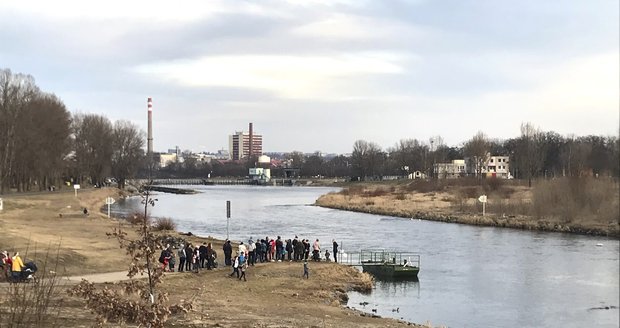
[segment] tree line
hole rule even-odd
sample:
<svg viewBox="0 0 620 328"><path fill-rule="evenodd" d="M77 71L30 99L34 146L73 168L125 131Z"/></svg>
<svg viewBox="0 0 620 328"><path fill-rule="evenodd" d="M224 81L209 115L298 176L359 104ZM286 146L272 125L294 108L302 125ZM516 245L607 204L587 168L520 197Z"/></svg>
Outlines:
<svg viewBox="0 0 620 328"><path fill-rule="evenodd" d="M62 101L53 94L40 90L32 76L0 69L0 193L14 188L18 191L45 190L69 181L75 183L106 184L109 177L114 177L122 189L128 178L146 175L145 134L136 124L122 120L113 122L104 116L96 114L70 113ZM596 175L620 177L620 144L618 136L564 136L552 131L544 131L528 123L522 123L519 137L502 140L491 139L481 131L459 146L447 146L439 135L426 140L402 139L393 146L383 150L377 143L361 140L355 141L351 154L326 158L317 153L309 155L296 151L287 154L283 166L298 168L302 177L351 177L361 180L379 179L385 176L402 176L417 170L433 178L433 165L457 159L468 159L468 165L480 173L490 155L510 156L510 171L515 178L529 180L541 177ZM202 162L191 156L184 156L184 162L176 162L153 172L153 177L189 177L246 176L249 168L255 166L256 158L240 162ZM283 176L282 167L273 167L271 176Z"/></svg>
<svg viewBox="0 0 620 328"><path fill-rule="evenodd" d="M497 156L509 156L510 172L515 178L528 180L531 184L532 179L541 177L550 178L564 176L574 177L587 175L620 177L620 142L617 136L603 136L591 135L578 137L572 136L564 136L552 131L544 131L529 123L522 123L520 136L503 140L490 138L481 131L458 147L446 146L440 136L430 138L427 142L414 139L403 139L393 147L383 150L375 143L359 140L354 143L351 159L352 163L352 174L363 179L386 175L400 175L413 171L421 171L431 177L433 176L433 164L448 162L457 159L467 159L467 164L480 174L490 155Z"/></svg>
<svg viewBox="0 0 620 328"><path fill-rule="evenodd" d="M69 181L75 183L105 184L108 177L115 177L121 186L128 177L133 177L144 164L144 133L135 124L121 120L114 122L99 114L70 114L62 100L55 95L41 90L30 75L14 73L7 69L0 69L0 192L5 192L12 188L18 191L33 191L50 189Z"/></svg>

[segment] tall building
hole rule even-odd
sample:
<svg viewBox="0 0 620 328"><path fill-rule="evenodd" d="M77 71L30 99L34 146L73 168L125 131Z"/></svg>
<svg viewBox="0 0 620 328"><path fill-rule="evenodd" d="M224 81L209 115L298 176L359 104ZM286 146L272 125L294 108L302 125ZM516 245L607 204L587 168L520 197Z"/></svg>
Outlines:
<svg viewBox="0 0 620 328"><path fill-rule="evenodd" d="M229 136L229 150L230 156L232 160L240 160L249 157L253 155L258 156L262 155L262 135L254 134L252 122L249 125L249 132L239 131L235 132L235 134Z"/></svg>

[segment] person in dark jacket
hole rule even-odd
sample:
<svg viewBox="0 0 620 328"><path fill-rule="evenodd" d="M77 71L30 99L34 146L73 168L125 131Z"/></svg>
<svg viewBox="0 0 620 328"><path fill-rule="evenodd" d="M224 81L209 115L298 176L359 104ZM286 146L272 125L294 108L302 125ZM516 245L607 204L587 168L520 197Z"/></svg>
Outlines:
<svg viewBox="0 0 620 328"><path fill-rule="evenodd" d="M334 238L333 243L333 252L334 262L336 262L337 264L338 260L337 261L338 257L337 258L338 251L338 243L337 243Z"/></svg>
<svg viewBox="0 0 620 328"><path fill-rule="evenodd" d="M293 258L296 262L298 258L297 250L298 238L296 235L295 237L292 241L292 248L294 253Z"/></svg>
<svg viewBox="0 0 620 328"><path fill-rule="evenodd" d="M207 249L206 242L202 242L204 243L199 247L200 267L201 268L205 268L207 257Z"/></svg>
<svg viewBox="0 0 620 328"><path fill-rule="evenodd" d="M223 246L223 250L225 258L225 265L227 266L231 266L232 264L231 258L232 254L232 246L229 240L227 239L224 244Z"/></svg>
<svg viewBox="0 0 620 328"><path fill-rule="evenodd" d="M304 242L304 260L307 261L309 257L310 249L310 244L308 239L305 239Z"/></svg>
<svg viewBox="0 0 620 328"><path fill-rule="evenodd" d="M298 241L296 245L294 250L295 254L295 259L296 261L300 261L303 260L304 249L304 245L303 240L302 241Z"/></svg>
<svg viewBox="0 0 620 328"><path fill-rule="evenodd" d="M286 246L285 247L287 255L287 260L292 261L292 259L293 247L292 242L289 238L286 242Z"/></svg>
<svg viewBox="0 0 620 328"><path fill-rule="evenodd" d="M213 268L214 264L214 260L215 258L213 250L212 245L213 244L209 243L208 244L206 247L206 264L207 270L211 270Z"/></svg>
<svg viewBox="0 0 620 328"><path fill-rule="evenodd" d="M276 245L276 261L280 261L283 260L283 255L282 257L283 251L283 243L280 236L277 236Z"/></svg>
<svg viewBox="0 0 620 328"><path fill-rule="evenodd" d="M190 271L192 270L192 265L194 253L194 249L193 249L191 244L189 243L188 243L185 249L186 257L186 263L185 270L189 272Z"/></svg>

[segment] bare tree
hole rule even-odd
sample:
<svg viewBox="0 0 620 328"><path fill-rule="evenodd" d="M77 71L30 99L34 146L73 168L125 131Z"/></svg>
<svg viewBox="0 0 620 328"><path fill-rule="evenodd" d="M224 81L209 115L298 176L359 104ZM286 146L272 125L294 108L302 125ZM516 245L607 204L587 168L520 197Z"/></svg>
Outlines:
<svg viewBox="0 0 620 328"><path fill-rule="evenodd" d="M481 177L481 174L488 161L490 144L488 137L484 133L480 131L475 135L470 140L466 142L463 148L463 152L468 160L468 165L472 165L470 166L473 167L475 175Z"/></svg>
<svg viewBox="0 0 620 328"><path fill-rule="evenodd" d="M286 159L290 162L290 167L295 168L300 168L303 166L305 157L303 153L299 151L295 151L291 152L286 155Z"/></svg>
<svg viewBox="0 0 620 328"><path fill-rule="evenodd" d="M17 152L16 142L18 133L23 131L19 129L17 124L24 109L29 103L39 92L32 76L21 74L14 74L9 70L0 70L0 192L5 191L10 185L10 180L15 169L15 156Z"/></svg>
<svg viewBox="0 0 620 328"><path fill-rule="evenodd" d="M354 144L353 151L351 157L353 168L355 172L360 178L365 180L370 176L374 177L381 174L382 167L385 160L385 155L379 146L375 143L362 140L357 140Z"/></svg>
<svg viewBox="0 0 620 328"><path fill-rule="evenodd" d="M521 123L521 136L518 141L515 157L516 163L520 171L528 180L529 187L532 187L532 178L540 173L544 162L545 153L543 147L542 141L544 136L541 131L528 122L528 123Z"/></svg>
<svg viewBox="0 0 620 328"><path fill-rule="evenodd" d="M78 170L79 178L88 177L93 184L100 184L104 182L104 178L111 173L111 161L113 152L112 137L112 125L109 119L103 116L94 114L76 114L73 119L72 130L73 130L75 159Z"/></svg>
<svg viewBox="0 0 620 328"><path fill-rule="evenodd" d="M124 188L126 179L133 177L142 165L145 158L144 149L144 132L139 129L138 126L130 122L121 120L115 122L112 133L112 147L113 151L112 160L112 172L118 183L119 188Z"/></svg>
<svg viewBox="0 0 620 328"><path fill-rule="evenodd" d="M401 139L398 144L396 144L395 148L390 151L390 157L394 159L398 164L399 167L404 171L426 171L428 168L428 161L427 161L429 150L428 146L416 139ZM408 170L403 169L408 167Z"/></svg>
<svg viewBox="0 0 620 328"><path fill-rule="evenodd" d="M301 175L310 177L317 176L322 176L326 175L325 162L318 152L305 158L304 163L301 169Z"/></svg>

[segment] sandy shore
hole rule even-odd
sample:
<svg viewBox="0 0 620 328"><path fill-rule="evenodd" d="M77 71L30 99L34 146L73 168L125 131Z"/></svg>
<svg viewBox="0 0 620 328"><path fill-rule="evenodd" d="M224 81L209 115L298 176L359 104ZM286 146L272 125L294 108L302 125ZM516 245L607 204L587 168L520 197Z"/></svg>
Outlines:
<svg viewBox="0 0 620 328"><path fill-rule="evenodd" d="M602 222L591 220L582 220L566 222L557 218L537 218L529 216L487 212L485 216L480 213L462 212L455 208L452 194L448 192L433 192L425 193L397 190L393 192L381 193L373 192L379 188L387 188L379 183L374 185L366 185L353 193L347 191L323 195L316 201L315 205L328 208L382 215L386 215L414 219L419 219L464 224L544 231L573 233L616 237L620 237L620 224L616 222ZM515 191L508 200L516 203L529 201L527 192L520 188Z"/></svg>
<svg viewBox="0 0 620 328"><path fill-rule="evenodd" d="M353 268L331 263L310 263L310 279L302 279L302 263L262 263L247 270L248 281L244 282L228 277L229 269L223 268L197 273L176 273L167 275L160 289L169 293L172 303L184 299L192 299L195 305L194 310L187 314L173 317L168 326L181 327L395 327L414 326L413 324L386 318L379 318L346 308L346 291L368 289L371 282L368 276ZM128 263L128 257L115 240L107 237L106 233L119 226L128 231L132 230L130 225L122 220L109 219L97 210L103 206L105 197L120 197L118 190L110 188L81 190L77 198L71 193L50 192L24 196L14 195L4 199L4 210L0 212L0 225L4 233L4 238L0 239L0 248L10 252L19 251L23 257L35 259L39 263L48 260L47 270L53 269L63 276L88 276L101 283L121 279ZM63 290L55 296L61 304L58 321L62 327L89 327L94 321L94 315L84 308L83 300L67 296ZM193 236L187 237L175 232L168 232L177 237L182 237L193 243L212 242L221 257L222 241ZM0 299L0 312L6 312L7 292ZM74 283L64 278L60 288L67 288ZM82 213L84 207L91 213L87 216Z"/></svg>

